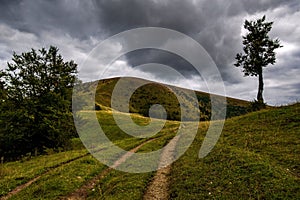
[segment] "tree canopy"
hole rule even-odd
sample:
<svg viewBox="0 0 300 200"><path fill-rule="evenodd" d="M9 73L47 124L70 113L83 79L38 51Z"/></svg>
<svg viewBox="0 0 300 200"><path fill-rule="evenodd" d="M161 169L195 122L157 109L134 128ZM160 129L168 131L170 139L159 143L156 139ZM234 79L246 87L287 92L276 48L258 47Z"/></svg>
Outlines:
<svg viewBox="0 0 300 200"><path fill-rule="evenodd" d="M264 102L263 97L263 89L264 85L263 80L263 68L270 64L275 64L276 60L276 55L274 50L281 47L279 39L272 40L268 35L272 28L273 22L265 22L266 18L264 15L262 18L254 21L245 20L244 27L248 32L243 38L243 45L244 45L243 49L244 53L238 53L236 56L236 61L235 66L238 67L243 66L243 71L245 76L259 76L259 84L257 98L258 102L262 103Z"/></svg>
<svg viewBox="0 0 300 200"><path fill-rule="evenodd" d="M19 55L14 52L12 60L8 65L6 69L0 71L1 93L2 95L0 121L0 155L10 157L14 157L35 151L41 152L46 148L55 148L64 147L71 137L76 136L76 131L73 122L71 107L72 89L77 79L77 64L73 61L65 62L60 54L58 54L58 48L52 46L48 49L43 48L37 51L33 49L29 52L25 52Z"/></svg>

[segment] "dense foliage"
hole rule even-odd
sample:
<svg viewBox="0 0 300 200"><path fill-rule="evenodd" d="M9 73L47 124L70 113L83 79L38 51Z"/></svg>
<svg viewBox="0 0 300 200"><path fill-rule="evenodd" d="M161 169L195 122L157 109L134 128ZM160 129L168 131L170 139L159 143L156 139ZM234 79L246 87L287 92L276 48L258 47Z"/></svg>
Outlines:
<svg viewBox="0 0 300 200"><path fill-rule="evenodd" d="M0 77L1 83L1 99L0 130L0 156L4 156L7 158L14 158L29 153L36 153L41 152L46 148L56 148L63 147L68 143L70 138L76 134L71 111L71 106L72 88L76 81L77 65L73 61L65 62L60 54L58 54L58 48L52 46L47 50L43 48L37 51L33 49L29 52L22 53L21 55L14 53L11 64L9 62L6 69L1 71Z"/></svg>

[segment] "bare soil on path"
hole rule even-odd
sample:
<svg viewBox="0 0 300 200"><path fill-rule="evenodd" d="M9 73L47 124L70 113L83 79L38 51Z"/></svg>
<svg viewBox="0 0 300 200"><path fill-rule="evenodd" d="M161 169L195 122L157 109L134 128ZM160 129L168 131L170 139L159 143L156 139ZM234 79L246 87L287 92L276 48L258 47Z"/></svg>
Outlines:
<svg viewBox="0 0 300 200"><path fill-rule="evenodd" d="M165 149L162 154L160 160L160 167L164 167L158 170L152 181L148 187L146 192L143 198L145 200L164 200L169 199L169 177L168 177L171 172L171 164L167 166L166 166L174 157L177 142L179 138L179 136L175 136L170 142L168 148Z"/></svg>

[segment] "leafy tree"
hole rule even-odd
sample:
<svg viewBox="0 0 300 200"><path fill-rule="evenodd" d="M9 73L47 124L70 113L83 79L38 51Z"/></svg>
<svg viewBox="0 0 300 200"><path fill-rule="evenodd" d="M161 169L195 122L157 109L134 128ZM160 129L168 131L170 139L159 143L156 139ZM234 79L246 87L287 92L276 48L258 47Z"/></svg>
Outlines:
<svg viewBox="0 0 300 200"><path fill-rule="evenodd" d="M265 67L269 64L275 64L276 59L274 50L281 47L280 42L278 39L273 40L269 38L268 34L272 28L273 22L265 22L266 17L264 15L262 18L255 21L251 21L245 20L244 27L248 32L246 36L243 36L243 46L244 54L240 53L236 54L236 61L235 66L238 67L243 66L243 71L245 76L258 76L259 82L257 98L258 103L264 104L263 95L264 84L263 79L263 67Z"/></svg>
<svg viewBox="0 0 300 200"><path fill-rule="evenodd" d="M5 91L5 100L1 105L0 124L0 154L13 157L36 151L43 151L44 148L55 148L64 147L68 142L70 138L76 134L71 111L71 107L72 89L77 79L77 65L73 61L65 62L60 54L58 54L58 48L52 46L47 50L43 48L37 51L33 49L29 52L22 53L21 55L13 54L12 63L8 63L8 67L0 72L0 80L2 84L2 90Z"/></svg>

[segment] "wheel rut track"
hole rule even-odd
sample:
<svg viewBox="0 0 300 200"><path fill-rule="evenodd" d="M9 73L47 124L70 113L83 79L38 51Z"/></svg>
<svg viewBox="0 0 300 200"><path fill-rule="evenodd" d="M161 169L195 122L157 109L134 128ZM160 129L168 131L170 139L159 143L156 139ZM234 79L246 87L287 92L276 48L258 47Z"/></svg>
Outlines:
<svg viewBox="0 0 300 200"><path fill-rule="evenodd" d="M88 195L88 191L92 190L96 184L100 182L100 180L106 176L110 171L124 162L134 153L140 148L146 144L155 140L157 139L155 138L146 141L134 148L129 151L114 162L113 166L105 169L99 174L89 181L84 185L65 197L59 198L62 200L77 200L86 199Z"/></svg>
<svg viewBox="0 0 300 200"><path fill-rule="evenodd" d="M59 198L62 200L74 200L87 199L88 191L94 188L94 186L112 170L124 162L134 153L140 148L146 144L153 141L158 138L154 138L144 142L136 147L132 149L125 154L121 156L118 160L116 160L112 167L104 169L101 173L96 176L81 187L65 197ZM148 187L147 191L145 194L143 199L167 199L163 197L169 197L167 192L168 188L168 184L167 177L171 170L171 166L167 166L158 170L154 178L151 183ZM0 196L0 200L6 200L17 194L37 181L43 176L51 172L52 170L87 156L91 153L87 153L82 155L63 162L53 166L47 168L46 171L25 183L18 186L7 194L1 197ZM170 156L174 150L172 147L163 152L161 157L159 165L163 165L163 160ZM177 140L173 143L176 145ZM100 149L99 152L104 149ZM159 196L159 198L156 197Z"/></svg>
<svg viewBox="0 0 300 200"><path fill-rule="evenodd" d="M0 200L6 200L13 196L17 194L29 186L33 183L40 179L42 176L47 174L52 171L52 170L62 166L70 163L77 160L87 156L91 154L90 153L86 153L82 155L60 163L53 166L47 167L45 171L41 174L32 179L27 182L23 184L18 186L14 189L5 195L1 197L0 196Z"/></svg>

